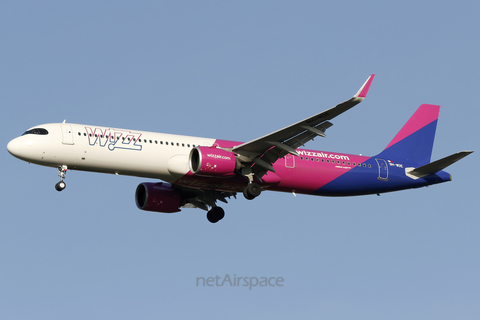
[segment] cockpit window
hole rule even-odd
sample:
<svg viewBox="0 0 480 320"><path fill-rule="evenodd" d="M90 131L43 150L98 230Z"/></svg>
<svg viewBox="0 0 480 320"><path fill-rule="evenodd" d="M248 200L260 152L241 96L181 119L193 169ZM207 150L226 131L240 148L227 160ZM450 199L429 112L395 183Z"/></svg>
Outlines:
<svg viewBox="0 0 480 320"><path fill-rule="evenodd" d="M24 135L30 134L47 135L48 133L48 131L46 129L42 128L36 128L28 130L21 135Z"/></svg>

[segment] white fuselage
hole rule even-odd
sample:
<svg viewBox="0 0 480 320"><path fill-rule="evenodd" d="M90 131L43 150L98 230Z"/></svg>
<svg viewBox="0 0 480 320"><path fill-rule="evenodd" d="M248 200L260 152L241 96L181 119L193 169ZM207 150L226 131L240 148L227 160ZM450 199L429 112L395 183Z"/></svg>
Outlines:
<svg viewBox="0 0 480 320"><path fill-rule="evenodd" d="M26 134L12 140L7 147L10 153L23 160L28 162L46 166L55 167L66 165L69 169L153 178L172 182L189 172L188 157L191 149L197 146L211 146L215 143L214 139L122 129L66 123L54 123L35 126L47 130L49 134Z"/></svg>

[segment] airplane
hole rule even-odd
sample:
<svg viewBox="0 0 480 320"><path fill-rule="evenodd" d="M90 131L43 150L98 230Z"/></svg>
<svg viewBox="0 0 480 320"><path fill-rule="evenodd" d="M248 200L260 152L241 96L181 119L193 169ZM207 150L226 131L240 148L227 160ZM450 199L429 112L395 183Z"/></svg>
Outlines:
<svg viewBox="0 0 480 320"><path fill-rule="evenodd" d="M7 148L10 154L24 161L58 169L60 180L54 187L60 192L67 187L64 180L68 169L157 179L162 181L140 183L136 189L135 200L137 207L142 210L166 213L178 212L183 208L199 208L207 211L208 222L215 223L224 218L225 211L217 205L217 201L223 202L241 192L247 200L253 200L265 190L321 196L350 196L376 194L427 186L452 180L451 175L442 170L474 151L462 151L433 162L430 162L440 105L422 104L382 152L374 156L368 156L304 149L300 147L317 137L326 137L325 131L332 126L331 120L364 100L375 75L371 74L352 98L324 111L279 130L245 143L234 141L69 123L51 123L33 127L8 143Z"/></svg>

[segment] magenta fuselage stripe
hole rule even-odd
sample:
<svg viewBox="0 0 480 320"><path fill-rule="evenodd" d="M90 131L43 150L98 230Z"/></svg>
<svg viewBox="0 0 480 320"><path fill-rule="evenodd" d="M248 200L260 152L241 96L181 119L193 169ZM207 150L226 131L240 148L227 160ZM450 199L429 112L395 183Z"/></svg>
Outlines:
<svg viewBox="0 0 480 320"><path fill-rule="evenodd" d="M405 159L398 163L386 154L380 154L374 157L301 149L296 149L300 156L288 155L277 160L273 165L275 172L268 172L256 182L261 184L263 189L268 190L330 196L344 196L379 193L418 187L449 181L450 175L442 171L435 174L415 180L405 175L405 169L416 165L407 159ZM243 192L248 182L248 178L236 173L226 174L222 176L214 177L189 172L178 180L174 184L191 188L235 192ZM231 148L243 143L225 140L216 140L213 146L227 148Z"/></svg>
<svg viewBox="0 0 480 320"><path fill-rule="evenodd" d="M277 173L268 172L262 179L270 190L290 192L294 191L300 193L310 194L349 171L370 158L365 156L329 152L305 149L296 149L300 156L295 157L291 155L279 159L272 165ZM217 178L199 177L189 174L180 179L177 183L187 186L188 182L192 187L195 180L201 184L205 189L211 181L212 187L218 188L221 181L221 189L228 190L230 183L232 190L238 190L238 188L244 186L246 180L242 177L233 177ZM214 146L225 148L230 148L242 144L242 142L216 139Z"/></svg>
<svg viewBox="0 0 480 320"><path fill-rule="evenodd" d="M440 106L434 105L422 104L417 110L414 114L402 128L393 139L386 148L387 149L400 141L426 126L434 121L438 119L439 112Z"/></svg>
<svg viewBox="0 0 480 320"><path fill-rule="evenodd" d="M284 191L289 192L294 191L300 193L310 194L332 181L345 174L360 164L371 158L367 157L354 155L298 149L299 153L304 152L308 152L314 156L303 156L295 157L295 167L291 168L287 167L285 158L280 159L274 164L274 168L281 181L278 185L274 185L269 189L280 191ZM327 155L327 157L323 156L315 156L316 155Z"/></svg>

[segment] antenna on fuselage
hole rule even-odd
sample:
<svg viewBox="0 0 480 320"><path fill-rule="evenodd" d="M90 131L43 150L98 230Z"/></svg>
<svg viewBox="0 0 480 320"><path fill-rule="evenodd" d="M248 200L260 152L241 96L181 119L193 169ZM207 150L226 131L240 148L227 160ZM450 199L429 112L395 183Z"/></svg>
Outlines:
<svg viewBox="0 0 480 320"><path fill-rule="evenodd" d="M66 119L64 119L62 123L66 123Z"/></svg>

